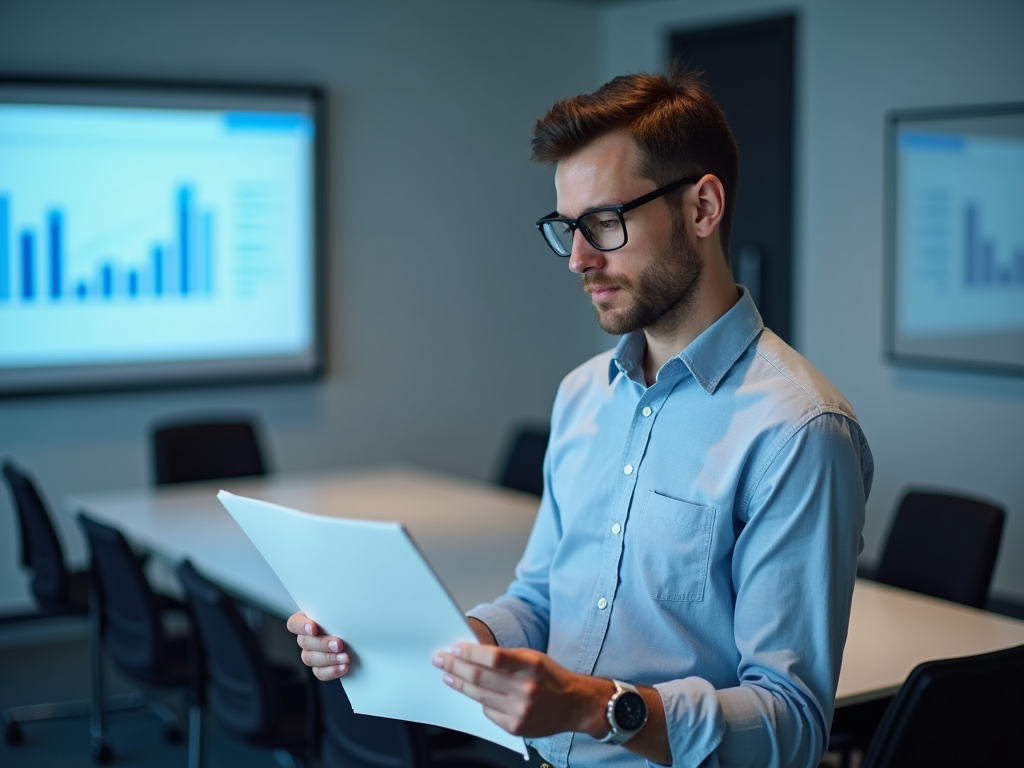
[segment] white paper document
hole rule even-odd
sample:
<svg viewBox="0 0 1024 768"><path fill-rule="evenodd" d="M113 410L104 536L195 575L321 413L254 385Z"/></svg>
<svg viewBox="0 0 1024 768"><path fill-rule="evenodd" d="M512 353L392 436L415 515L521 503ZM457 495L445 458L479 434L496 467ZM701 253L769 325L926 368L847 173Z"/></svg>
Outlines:
<svg viewBox="0 0 1024 768"><path fill-rule="evenodd" d="M480 704L442 683L442 672L430 662L435 651L450 650L454 642L477 642L465 618L400 523L377 522L316 515L221 491L217 496L269 564L301 610L317 622L326 633L342 638L352 661L349 673L341 679L355 712L436 725L476 735L527 756L525 742L502 729L485 716Z"/></svg>

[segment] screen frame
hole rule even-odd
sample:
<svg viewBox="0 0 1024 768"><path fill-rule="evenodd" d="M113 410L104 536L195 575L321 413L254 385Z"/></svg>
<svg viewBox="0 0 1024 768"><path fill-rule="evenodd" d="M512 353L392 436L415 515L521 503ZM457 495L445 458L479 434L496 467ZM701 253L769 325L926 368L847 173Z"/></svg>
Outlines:
<svg viewBox="0 0 1024 768"><path fill-rule="evenodd" d="M921 369L936 369L952 371L994 374L1024 378L1024 365L1018 365L909 353L897 350L897 329L896 324L898 293L898 242L899 238L898 141L900 127L911 123L1007 116L1024 116L1024 101L892 110L885 116L883 223L884 248L883 353L886 362L892 365Z"/></svg>
<svg viewBox="0 0 1024 768"><path fill-rule="evenodd" d="M328 146L326 137L328 124L326 91L322 86L311 83L283 83L141 78L118 78L0 73L0 86L24 87L61 93L105 91L112 95L150 96L156 100L178 98L215 104L217 100L277 98L307 100L314 127L311 175L311 221L310 314L312 338L308 349L300 355L239 357L230 359L200 359L124 364L118 363L20 368L9 383L0 385L0 399L112 392L232 386L289 381L312 381L323 377L327 369L326 321L327 247L326 231Z"/></svg>

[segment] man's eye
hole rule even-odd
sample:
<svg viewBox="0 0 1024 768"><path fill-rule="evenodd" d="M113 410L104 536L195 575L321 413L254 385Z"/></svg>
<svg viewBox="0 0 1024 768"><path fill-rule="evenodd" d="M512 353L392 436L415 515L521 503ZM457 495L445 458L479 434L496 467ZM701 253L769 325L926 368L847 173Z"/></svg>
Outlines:
<svg viewBox="0 0 1024 768"><path fill-rule="evenodd" d="M597 219L594 226L604 232L608 232L617 230L619 226L619 219L615 216L608 217L602 217Z"/></svg>

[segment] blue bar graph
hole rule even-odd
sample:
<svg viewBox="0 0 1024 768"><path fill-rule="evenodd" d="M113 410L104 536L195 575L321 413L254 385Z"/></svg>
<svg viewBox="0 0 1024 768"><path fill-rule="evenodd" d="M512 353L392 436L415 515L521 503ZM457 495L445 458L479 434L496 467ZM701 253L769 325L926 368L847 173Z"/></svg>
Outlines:
<svg viewBox="0 0 1024 768"><path fill-rule="evenodd" d="M10 297L10 269L9 246L10 239L9 208L8 198L0 195L0 301L7 301Z"/></svg>
<svg viewBox="0 0 1024 768"><path fill-rule="evenodd" d="M112 297L114 288L113 283L113 264L107 263L101 266L102 295L106 298Z"/></svg>
<svg viewBox="0 0 1024 768"><path fill-rule="evenodd" d="M163 279L164 275L163 254L163 250L161 246L153 246L151 266L153 278L153 292L155 296L161 296L163 293Z"/></svg>
<svg viewBox="0 0 1024 768"><path fill-rule="evenodd" d="M204 271L204 289L206 293L212 293L213 289L213 218L212 212L206 211L203 215L203 247L202 251L203 255Z"/></svg>
<svg viewBox="0 0 1024 768"><path fill-rule="evenodd" d="M180 277L179 290L182 295L187 295L189 291L189 265L191 228L190 215L190 207L191 192L189 188L183 187L178 190L178 253L180 261Z"/></svg>
<svg viewBox="0 0 1024 768"><path fill-rule="evenodd" d="M1017 248L1008 264L999 263L996 256L996 245L993 239L982 235L978 206L973 202L967 202L964 207L964 228L963 277L965 286L1024 286L1024 248Z"/></svg>
<svg viewBox="0 0 1024 768"><path fill-rule="evenodd" d="M73 216L59 207L48 208L36 226L18 224L18 235L12 239L12 200L8 194L0 195L0 303L20 300L26 302L42 299L57 302L73 296L80 300L100 296L104 298L178 295L198 298L212 295L215 272L213 258L215 215L196 206L196 195L190 186L178 186L173 189L169 207L169 228L152 239L141 253L73 253L68 244L68 223Z"/></svg>
<svg viewBox="0 0 1024 768"><path fill-rule="evenodd" d="M31 231L26 231L21 234L20 242L21 246L22 293L23 300L32 300L34 296L34 260L33 251L34 239Z"/></svg>
<svg viewBox="0 0 1024 768"><path fill-rule="evenodd" d="M62 294L62 214L57 211L51 211L48 218L49 231L50 297L58 300Z"/></svg>

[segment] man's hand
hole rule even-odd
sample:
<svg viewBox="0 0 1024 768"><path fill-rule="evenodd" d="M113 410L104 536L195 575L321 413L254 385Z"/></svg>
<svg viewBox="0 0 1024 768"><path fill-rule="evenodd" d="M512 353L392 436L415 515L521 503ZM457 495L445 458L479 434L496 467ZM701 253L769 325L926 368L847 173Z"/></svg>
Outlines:
<svg viewBox="0 0 1024 768"><path fill-rule="evenodd" d="M614 691L614 685L608 680L575 674L565 669L545 654L529 649L503 649L496 646L460 643L455 645L451 653L437 653L433 663L445 671L443 678L445 683L482 704L486 715L510 734L527 737L539 737L567 731L579 731L601 739L609 730L603 707Z"/></svg>
<svg viewBox="0 0 1024 768"><path fill-rule="evenodd" d="M569 731L585 733L599 740L610 732L605 708L616 688L610 680L569 672L544 653L528 649L502 649L495 645L458 643L450 653L439 653L434 656L433 663L444 670L444 683L482 704L486 715L510 734L526 737L541 737ZM655 763L671 765L673 761L668 739L663 702L656 688L638 687L648 706L648 719L645 727L623 747ZM471 618L471 624L483 643L484 638Z"/></svg>
<svg viewBox="0 0 1024 768"><path fill-rule="evenodd" d="M349 671L350 657L345 651L344 642L339 638L320 634L320 628L301 611L292 615L287 621L287 629L297 635L297 643L301 649L301 658L303 663L312 668L315 676L322 681L334 680L344 676Z"/></svg>

